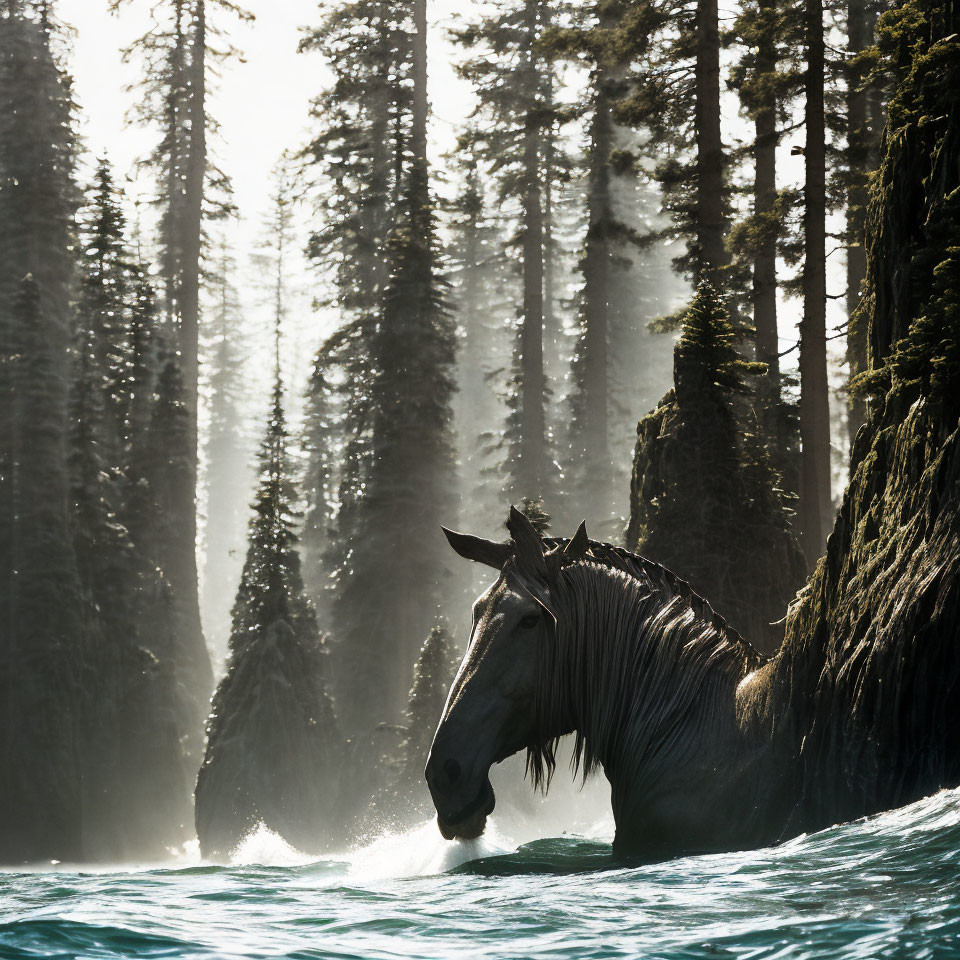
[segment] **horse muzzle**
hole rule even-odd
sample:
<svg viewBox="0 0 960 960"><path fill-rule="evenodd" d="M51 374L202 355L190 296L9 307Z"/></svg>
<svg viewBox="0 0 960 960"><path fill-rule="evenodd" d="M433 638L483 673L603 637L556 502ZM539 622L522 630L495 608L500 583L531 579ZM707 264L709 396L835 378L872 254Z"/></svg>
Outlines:
<svg viewBox="0 0 960 960"><path fill-rule="evenodd" d="M427 766L425 774L437 814L437 824L441 834L447 840L470 840L478 838L484 831L487 819L495 807L495 795L487 773L483 775L475 789L467 782L462 782L459 773L459 765L454 761L448 761L441 767L431 758Z"/></svg>

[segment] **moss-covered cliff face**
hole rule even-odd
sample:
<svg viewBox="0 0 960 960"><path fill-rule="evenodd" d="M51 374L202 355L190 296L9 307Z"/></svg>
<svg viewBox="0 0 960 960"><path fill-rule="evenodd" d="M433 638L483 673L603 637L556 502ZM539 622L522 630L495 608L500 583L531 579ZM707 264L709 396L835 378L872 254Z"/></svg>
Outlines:
<svg viewBox="0 0 960 960"><path fill-rule="evenodd" d="M911 1L882 19L882 42L899 84L891 104L884 159L871 206L868 287L861 322L868 323L872 366L860 383L875 396L871 422L861 430L854 451L855 470L825 554L788 618L783 652L770 669L778 745L788 754L801 757L801 781L793 826L805 830L906 802L960 780L960 320L960 58L955 5Z"/></svg>

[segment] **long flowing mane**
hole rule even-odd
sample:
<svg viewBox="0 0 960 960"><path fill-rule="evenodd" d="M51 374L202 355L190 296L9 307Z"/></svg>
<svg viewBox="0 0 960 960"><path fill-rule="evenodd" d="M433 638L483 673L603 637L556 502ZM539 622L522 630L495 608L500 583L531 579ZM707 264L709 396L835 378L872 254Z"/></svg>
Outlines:
<svg viewBox="0 0 960 960"><path fill-rule="evenodd" d="M527 769L535 786L546 790L555 769L558 738L546 732L576 726L572 767L586 778L599 764L601 757L629 756L648 766L678 747L671 742L694 701L709 710L712 695L725 681L761 666L765 659L685 581L660 564L611 545L591 540L584 558L557 571L547 584L557 628L543 631L536 707L538 729L544 732L527 753ZM542 542L547 550L564 547L569 540L548 538Z"/></svg>

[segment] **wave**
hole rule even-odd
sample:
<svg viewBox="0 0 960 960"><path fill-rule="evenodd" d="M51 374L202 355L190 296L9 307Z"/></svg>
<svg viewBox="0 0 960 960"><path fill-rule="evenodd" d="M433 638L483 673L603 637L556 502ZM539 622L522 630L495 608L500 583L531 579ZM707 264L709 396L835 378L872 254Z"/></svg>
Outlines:
<svg viewBox="0 0 960 960"><path fill-rule="evenodd" d="M834 960L842 958L960 957L960 790L941 792L909 806L759 850L686 858L632 868L612 859L609 841L577 835L518 841L494 821L477 841L447 843L430 822L403 833L387 834L341 856L316 859L302 854L261 824L238 846L229 865L178 864L144 871L68 869L0 874L0 959L47 957L90 960L304 958L362 957L375 960L405 956L483 960L643 956L669 960L734 957Z"/></svg>

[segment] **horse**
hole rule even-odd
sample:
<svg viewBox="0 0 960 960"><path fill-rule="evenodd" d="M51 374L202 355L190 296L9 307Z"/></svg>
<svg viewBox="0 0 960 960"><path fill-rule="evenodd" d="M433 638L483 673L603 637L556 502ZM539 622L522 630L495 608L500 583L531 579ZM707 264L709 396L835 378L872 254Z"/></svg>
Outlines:
<svg viewBox="0 0 960 960"><path fill-rule="evenodd" d="M788 828L797 772L777 754L766 672L770 664L681 579L657 563L588 538L584 523L570 540L542 539L525 515L513 508L508 523L512 541L500 543L444 529L448 542L461 557L493 567L499 577L474 604L471 642L450 690L424 772L436 811L439 830L446 839L479 837L496 802L488 775L492 765L526 749L527 770L535 786L546 789L556 766L555 751L559 738L574 734L572 766L585 777L600 768L609 780L615 825L614 854L650 860L760 846L783 839Z"/></svg>

